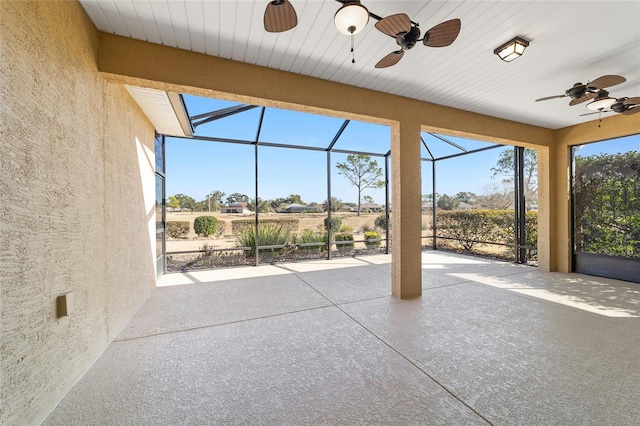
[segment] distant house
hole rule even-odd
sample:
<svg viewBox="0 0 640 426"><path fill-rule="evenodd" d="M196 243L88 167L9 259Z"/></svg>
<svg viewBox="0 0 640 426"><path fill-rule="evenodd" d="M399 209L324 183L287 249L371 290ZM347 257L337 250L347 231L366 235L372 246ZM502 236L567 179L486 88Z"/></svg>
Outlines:
<svg viewBox="0 0 640 426"><path fill-rule="evenodd" d="M231 203L228 205L222 207L221 212L221 213L240 214L246 214L251 213L249 209L247 207L248 203L246 202L234 202L236 203Z"/></svg>
<svg viewBox="0 0 640 426"><path fill-rule="evenodd" d="M434 206L433 202L429 201L427 202L422 203L422 210L423 212L432 211Z"/></svg>
<svg viewBox="0 0 640 426"><path fill-rule="evenodd" d="M360 211L363 212L367 213L378 212L382 212L383 210L383 206L373 203L362 203L360 206ZM357 211L357 206L352 208L351 207L350 211L355 212Z"/></svg>
<svg viewBox="0 0 640 426"><path fill-rule="evenodd" d="M314 206L309 206L293 203L285 208L284 211L286 213L316 213L321 211L316 207Z"/></svg>
<svg viewBox="0 0 640 426"><path fill-rule="evenodd" d="M469 204L465 202L460 202L456 208L458 210L474 210L478 209L478 207L474 205Z"/></svg>

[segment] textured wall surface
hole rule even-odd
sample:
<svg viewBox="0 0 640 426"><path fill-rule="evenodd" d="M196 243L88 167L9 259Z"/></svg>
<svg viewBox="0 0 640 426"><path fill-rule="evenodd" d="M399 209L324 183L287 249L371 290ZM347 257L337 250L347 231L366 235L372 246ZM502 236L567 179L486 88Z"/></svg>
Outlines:
<svg viewBox="0 0 640 426"><path fill-rule="evenodd" d="M77 2L22 2L0 1L0 265L0 424L35 424L40 423L104 350L148 296L155 284L153 228L154 222L153 128L122 85L106 81L97 71L97 33ZM56 318L56 297L67 290L74 293L74 309L70 317Z"/></svg>

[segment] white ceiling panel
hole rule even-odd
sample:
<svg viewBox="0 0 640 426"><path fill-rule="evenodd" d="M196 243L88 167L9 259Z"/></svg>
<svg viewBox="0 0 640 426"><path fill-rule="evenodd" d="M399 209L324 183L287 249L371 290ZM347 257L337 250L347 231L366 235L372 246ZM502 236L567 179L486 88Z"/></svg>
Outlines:
<svg viewBox="0 0 640 426"><path fill-rule="evenodd" d="M584 104L568 107L569 98L535 102L540 97L562 94L576 82L586 82L608 74L623 75L628 81L609 89L611 97L640 97L640 1L399 1L363 0L362 4L375 14L383 17L398 13L407 13L413 21L419 23L422 33L438 23L454 18L462 19L462 30L453 45L445 48L428 48L419 43L405 54L397 66L375 70L374 65L383 57L398 48L394 39L378 31L373 18L362 32L355 36L355 64L351 64L350 39L334 29L333 18L341 3L329 0L290 0L298 15L298 25L290 31L276 34L266 32L263 27L263 14L269 0L79 0L99 30L224 58L292 72L554 129L597 119L597 116L580 116L588 111ZM492 53L494 49L515 36L522 36L531 43L524 56L511 63L502 62ZM636 114L627 119L640 119Z"/></svg>

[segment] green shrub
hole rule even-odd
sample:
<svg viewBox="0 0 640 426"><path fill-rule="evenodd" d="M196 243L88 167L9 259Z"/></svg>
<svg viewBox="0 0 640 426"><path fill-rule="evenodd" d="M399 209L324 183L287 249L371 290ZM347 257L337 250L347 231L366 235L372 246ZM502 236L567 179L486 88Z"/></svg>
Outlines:
<svg viewBox="0 0 640 426"><path fill-rule="evenodd" d="M374 226L381 229L386 229L387 219L385 214L382 214L377 217L374 222Z"/></svg>
<svg viewBox="0 0 640 426"><path fill-rule="evenodd" d="M326 244L328 236L326 232L322 233L317 233L310 229L303 229L296 239L296 243L300 244L323 243L323 246L312 246L302 247L302 249L308 252L326 252L327 248Z"/></svg>
<svg viewBox="0 0 640 426"><path fill-rule="evenodd" d="M211 216L200 216L195 218L194 223L194 230L199 236L203 237L207 237L211 235L215 235L217 230L217 226L218 222L216 218Z"/></svg>
<svg viewBox="0 0 640 426"><path fill-rule="evenodd" d="M367 231L365 232L364 233L365 241L365 245L369 248L376 248L380 246L381 244L381 234L377 232L373 231Z"/></svg>
<svg viewBox="0 0 640 426"><path fill-rule="evenodd" d="M468 211L456 210L440 212L437 217L437 226L438 236L452 238L457 240L464 250L471 251L478 244L477 241L486 241L495 242L496 231L495 220L495 211L483 210L472 210Z"/></svg>
<svg viewBox="0 0 640 426"><path fill-rule="evenodd" d="M453 238L466 250L471 251L478 243L475 241L484 241L488 243L514 244L514 210L476 210L466 211L457 210L453 211L442 211L437 214L437 233L439 237ZM528 211L525 216L526 246L537 247L537 211ZM452 240L439 240L439 245L451 247ZM529 259L535 255L536 248L527 249Z"/></svg>
<svg viewBox="0 0 640 426"><path fill-rule="evenodd" d="M258 246L283 245L288 244L291 239L292 235L288 228L290 224L285 221L271 221L273 222L260 223L258 234ZM255 227L249 226L244 226L236 236L238 240L238 247L251 247L247 254L248 257L255 256ZM268 249L260 249L260 253L280 253L285 250L281 248L272 248Z"/></svg>
<svg viewBox="0 0 640 426"><path fill-rule="evenodd" d="M342 228L342 217L332 216L331 219L331 231L334 233L340 232ZM327 217L325 218L324 219L324 227L326 230L329 223L329 218Z"/></svg>
<svg viewBox="0 0 640 426"><path fill-rule="evenodd" d="M353 227L348 225L343 225L340 230L340 232L347 233L353 233Z"/></svg>
<svg viewBox="0 0 640 426"><path fill-rule="evenodd" d="M215 235L217 237L224 235L226 224L227 223L223 220L218 219L217 225L217 229Z"/></svg>
<svg viewBox="0 0 640 426"><path fill-rule="evenodd" d="M353 234L349 232L339 232L334 235L334 241L337 242L349 241L351 243L337 244L335 245L340 253L344 253L351 252L354 246L353 239L354 241Z"/></svg>
<svg viewBox="0 0 640 426"><path fill-rule="evenodd" d="M491 241L499 243L514 244L514 210L490 210L489 220L494 224L494 229Z"/></svg>
<svg viewBox="0 0 640 426"><path fill-rule="evenodd" d="M190 223L187 221L167 221L166 224L166 236L173 238L186 238L190 228Z"/></svg>
<svg viewBox="0 0 640 426"><path fill-rule="evenodd" d="M527 211L525 215L525 229L526 245L535 248L527 248L527 259L530 260L536 257L537 255L538 232L537 213L536 211Z"/></svg>
<svg viewBox="0 0 640 426"><path fill-rule="evenodd" d="M291 234L298 230L299 223L299 219L293 218L279 218L277 219L259 219L259 225L261 226L271 224L276 224ZM236 219L231 221L232 233L237 236L244 232L245 227L255 229L255 219L249 218L251 219Z"/></svg>
<svg viewBox="0 0 640 426"><path fill-rule="evenodd" d="M211 251L207 251L205 250L210 250L214 248L214 246L206 243L204 243L200 248L200 250L203 250L201 257L212 257L214 254L215 253Z"/></svg>

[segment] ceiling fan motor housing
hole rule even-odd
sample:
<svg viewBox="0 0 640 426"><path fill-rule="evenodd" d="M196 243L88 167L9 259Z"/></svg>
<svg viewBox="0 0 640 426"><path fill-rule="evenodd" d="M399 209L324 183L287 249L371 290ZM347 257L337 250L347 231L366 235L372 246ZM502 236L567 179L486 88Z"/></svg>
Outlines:
<svg viewBox="0 0 640 426"><path fill-rule="evenodd" d="M408 33L400 33L396 35L396 40L397 44L403 48L404 50L408 50L414 47L418 40L420 36L420 32L419 27L413 26Z"/></svg>
<svg viewBox="0 0 640 426"><path fill-rule="evenodd" d="M626 98L622 98L622 99L617 100L617 102L610 106L611 110L617 113L621 113L627 110L629 108L623 103L625 99Z"/></svg>
<svg viewBox="0 0 640 426"><path fill-rule="evenodd" d="M587 87L584 85L580 83L576 83L573 87L567 90L567 93L571 98L576 99L580 98L585 95L587 91Z"/></svg>

